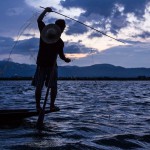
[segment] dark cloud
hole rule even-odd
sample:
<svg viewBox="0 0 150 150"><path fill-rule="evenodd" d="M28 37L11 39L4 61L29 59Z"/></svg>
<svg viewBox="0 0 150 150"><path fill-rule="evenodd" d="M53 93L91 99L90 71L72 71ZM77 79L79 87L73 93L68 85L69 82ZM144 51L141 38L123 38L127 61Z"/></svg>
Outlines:
<svg viewBox="0 0 150 150"><path fill-rule="evenodd" d="M146 4L150 1L148 0L137 0L133 2L134 1L128 0L120 0L116 1L116 2L124 5L125 9L125 13L131 12L130 13L132 12L136 14L134 15L141 17L141 15L143 15L145 11L145 8Z"/></svg>
<svg viewBox="0 0 150 150"><path fill-rule="evenodd" d="M36 35L32 34L28 33L29 34L21 34L27 37L34 37Z"/></svg>
<svg viewBox="0 0 150 150"><path fill-rule="evenodd" d="M30 38L32 39L23 40L18 42L14 50L14 53L19 54L29 55L32 51L32 53L37 53L38 52L39 40L38 38Z"/></svg>
<svg viewBox="0 0 150 150"><path fill-rule="evenodd" d="M8 54L10 51L14 43L14 40L12 38L0 37L0 54Z"/></svg>
<svg viewBox="0 0 150 150"><path fill-rule="evenodd" d="M92 13L97 13L106 17L109 17L111 14L114 7L114 4L122 4L125 8L125 13L128 12L133 12L137 15L140 15L144 13L144 9L146 4L148 1L149 0L137 0L133 2L130 1L132 0L93 0L81 0L83 1L75 0L64 0L66 1L61 1L61 3L64 7L68 8L73 7L78 7L83 9L87 11L86 12L84 15L88 16Z"/></svg>
<svg viewBox="0 0 150 150"><path fill-rule="evenodd" d="M84 9L86 12L81 14L81 15L79 18L79 20L83 22L87 21L92 22L92 27L96 28L100 27L101 29L102 30L106 32L108 31L116 35L119 31L122 28L128 25L126 13L134 13L140 20L144 12L147 2L150 2L147 0L139 0L132 2L130 1L132 0L93 0L95 1L89 0L81 0L83 1L75 0L64 0L66 1L61 1L62 6L66 7L67 8L76 7ZM69 28L67 33L69 34L74 33L75 34L87 32L87 30L83 29L82 27L76 26L76 24L70 27L69 27ZM123 6L124 8L123 15L122 13L118 8L120 7ZM107 25L111 25L110 29L106 28ZM93 34L92 34L91 37L95 35ZM116 3L117 5L119 7L116 7ZM76 29L74 29L74 27L75 25Z"/></svg>
<svg viewBox="0 0 150 150"><path fill-rule="evenodd" d="M137 42L134 38L133 40L120 40L123 42L130 45L141 44L143 43L141 42L137 40Z"/></svg>
<svg viewBox="0 0 150 150"><path fill-rule="evenodd" d="M23 40L15 42L13 39L4 37L0 37L0 54L8 54L12 51L13 54L19 54L26 55L30 55L31 51L33 53L37 53L39 44L39 39L35 38L27 39L28 40Z"/></svg>
<svg viewBox="0 0 150 150"><path fill-rule="evenodd" d="M11 44L13 43L13 39L8 37L0 37L0 46L12 45Z"/></svg>
<svg viewBox="0 0 150 150"><path fill-rule="evenodd" d="M117 34L121 28L126 27L128 24L127 20L126 22L127 16L125 15L121 15L121 12L116 12L111 18L111 23L110 32L114 34L114 35L118 35Z"/></svg>
<svg viewBox="0 0 150 150"><path fill-rule="evenodd" d="M74 61L74 64L72 65L78 65L80 66L82 64L84 66L96 64L112 64L117 66L121 66L130 68L137 67L150 67L149 58L150 54L149 47L145 47L145 48L139 46L141 45L136 45L138 46L120 46L112 48L106 50L95 54L89 55L87 57L79 59L79 60ZM88 65L87 63L88 61Z"/></svg>
<svg viewBox="0 0 150 150"><path fill-rule="evenodd" d="M99 0L81 0L83 1L75 0L64 0L66 1L62 1L61 3L64 7L68 8L73 7L83 8L82 9L86 10L86 13L83 15L88 16L92 13L100 13L98 14L109 16L114 3L111 2L114 0L107 0L103 1Z"/></svg>
<svg viewBox="0 0 150 150"><path fill-rule="evenodd" d="M38 52L39 44L39 39L37 38L32 38L24 40L17 41L17 44L12 38L0 37L0 54L8 54L12 51L13 54L19 54L26 55L30 55L30 53L34 53L34 54ZM76 53L78 54L83 53L90 53L97 52L97 50L94 50L90 48L85 47L85 46L80 43L82 41L80 41L76 43L72 42L67 42L65 43L64 52L67 53L71 53L69 54ZM15 43L15 48L14 46Z"/></svg>
<svg viewBox="0 0 150 150"><path fill-rule="evenodd" d="M87 37L91 38L98 37L102 37L104 35L100 33L99 33L95 31L96 32L94 32ZM105 32L105 34L106 34L106 33Z"/></svg>
<svg viewBox="0 0 150 150"><path fill-rule="evenodd" d="M136 36L146 39L147 38L150 38L150 32L143 32L142 34Z"/></svg>
<svg viewBox="0 0 150 150"><path fill-rule="evenodd" d="M12 35L16 35L23 23L24 24L33 14L33 8L29 7L25 2L24 0L12 0L14 1L7 0L3 0L5 1L1 1L0 18L1 21L0 26L0 30L1 34L6 35L4 36ZM32 21L31 19L30 21Z"/></svg>
<svg viewBox="0 0 150 150"><path fill-rule="evenodd" d="M80 53L80 47L79 49L78 45L74 44L75 45L66 45L64 50L65 52L66 53L70 53L68 54L75 53Z"/></svg>
<svg viewBox="0 0 150 150"><path fill-rule="evenodd" d="M68 42L70 43L66 43L65 45L64 52L67 53L71 54L74 53L80 54L81 53L85 53L83 54L96 52L98 51L90 48L88 48L86 47L80 43Z"/></svg>
<svg viewBox="0 0 150 150"><path fill-rule="evenodd" d="M68 30L66 32L67 35L78 34L82 34L88 31L87 27L84 26L76 22L74 24L70 24Z"/></svg>

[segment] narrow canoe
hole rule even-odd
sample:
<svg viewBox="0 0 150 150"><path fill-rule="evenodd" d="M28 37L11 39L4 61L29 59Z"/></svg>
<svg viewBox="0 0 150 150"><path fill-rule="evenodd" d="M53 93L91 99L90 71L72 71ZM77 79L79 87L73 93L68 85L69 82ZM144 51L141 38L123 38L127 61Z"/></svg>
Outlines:
<svg viewBox="0 0 150 150"><path fill-rule="evenodd" d="M34 109L10 109L8 110L0 110L0 125L3 124L8 123L6 124L10 123L19 122L26 118L34 116L38 116L40 114ZM52 112L49 110L47 110L46 109L45 114L50 113Z"/></svg>

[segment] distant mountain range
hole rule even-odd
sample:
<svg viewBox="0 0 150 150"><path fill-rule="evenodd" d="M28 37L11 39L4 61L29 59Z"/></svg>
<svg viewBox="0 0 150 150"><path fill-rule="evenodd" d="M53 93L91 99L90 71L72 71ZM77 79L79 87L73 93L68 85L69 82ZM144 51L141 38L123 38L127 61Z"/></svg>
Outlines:
<svg viewBox="0 0 150 150"><path fill-rule="evenodd" d="M150 77L150 68L124 68L119 66L115 66L108 64L97 64L95 65L83 67L73 66L59 66L58 71L59 77L83 77L92 78L102 77L119 78L127 78L146 77ZM37 66L33 65L21 64L12 62L0 61L0 77L32 77L34 74L36 67Z"/></svg>

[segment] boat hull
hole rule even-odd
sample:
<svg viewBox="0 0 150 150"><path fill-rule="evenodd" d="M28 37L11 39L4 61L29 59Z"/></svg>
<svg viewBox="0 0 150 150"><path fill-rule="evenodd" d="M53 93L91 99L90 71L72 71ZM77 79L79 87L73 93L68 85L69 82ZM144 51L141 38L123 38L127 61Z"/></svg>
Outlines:
<svg viewBox="0 0 150 150"><path fill-rule="evenodd" d="M34 116L38 116L39 114L40 113L35 110L29 109L16 109L18 110L12 109L8 109L10 110L0 110L0 125L6 124L10 124L19 123L23 121L23 119L28 118ZM45 114L50 113L50 110L46 110L45 113Z"/></svg>

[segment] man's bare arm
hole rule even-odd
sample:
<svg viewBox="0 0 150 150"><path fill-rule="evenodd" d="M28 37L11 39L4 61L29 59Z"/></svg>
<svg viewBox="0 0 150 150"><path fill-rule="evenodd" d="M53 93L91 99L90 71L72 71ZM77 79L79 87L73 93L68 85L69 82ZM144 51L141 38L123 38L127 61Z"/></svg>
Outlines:
<svg viewBox="0 0 150 150"><path fill-rule="evenodd" d="M68 57L67 59L63 52L61 52L60 54L59 52L59 57L63 60L68 63L71 61Z"/></svg>
<svg viewBox="0 0 150 150"><path fill-rule="evenodd" d="M52 12L52 9L49 7L45 8L44 10L40 15L37 20L38 22L43 20L44 17L47 12Z"/></svg>

